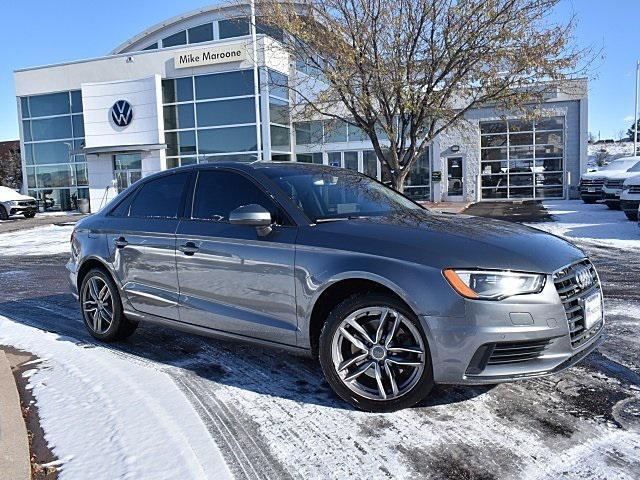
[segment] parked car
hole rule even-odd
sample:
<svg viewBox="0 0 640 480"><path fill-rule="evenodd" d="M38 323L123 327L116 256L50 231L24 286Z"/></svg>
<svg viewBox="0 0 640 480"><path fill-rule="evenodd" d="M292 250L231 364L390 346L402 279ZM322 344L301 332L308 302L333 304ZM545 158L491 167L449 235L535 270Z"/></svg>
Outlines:
<svg viewBox="0 0 640 480"><path fill-rule="evenodd" d="M525 226L467 216L433 213L367 176L347 170L314 164L259 163L249 164L220 163L188 166L148 176L129 188L98 213L79 221L73 232L68 267L71 290L79 300L84 323L92 336L106 343L131 336L141 320L200 334L255 342L318 357L329 385L347 402L367 411L388 411L410 406L427 396L434 384L493 384L555 373L580 361L599 344L604 325L601 285L594 267L582 250L559 238Z"/></svg>
<svg viewBox="0 0 640 480"><path fill-rule="evenodd" d="M636 175L624 181L623 187L620 196L620 206L629 220L638 220L638 209L640 206L640 175Z"/></svg>
<svg viewBox="0 0 640 480"><path fill-rule="evenodd" d="M627 157L615 160L599 169L595 172L584 173L581 177L580 184L580 194L584 203L591 204L603 199L603 189L605 180L620 173L625 172L636 165L640 162L640 157Z"/></svg>
<svg viewBox="0 0 640 480"><path fill-rule="evenodd" d="M37 212L37 203L34 197L23 195L8 187L0 186L0 220L6 220L11 216L20 214L27 218L33 218Z"/></svg>
<svg viewBox="0 0 640 480"><path fill-rule="evenodd" d="M603 188L603 198L606 205L611 209L620 210L620 200L624 182L628 179L640 175L640 157L634 157L639 161L634 166L625 171L617 173L605 179L605 182Z"/></svg>

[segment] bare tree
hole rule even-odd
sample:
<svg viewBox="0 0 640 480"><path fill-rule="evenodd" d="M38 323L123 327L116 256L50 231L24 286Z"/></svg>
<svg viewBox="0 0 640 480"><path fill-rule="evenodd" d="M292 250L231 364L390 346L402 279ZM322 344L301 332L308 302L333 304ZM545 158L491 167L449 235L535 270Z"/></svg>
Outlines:
<svg viewBox="0 0 640 480"><path fill-rule="evenodd" d="M22 182L22 178L21 161L18 142L6 142L0 145L0 185L15 189L20 189ZM15 148L13 148L13 143L17 144Z"/></svg>
<svg viewBox="0 0 640 480"><path fill-rule="evenodd" d="M549 15L560 0L305 0L257 0L259 23L284 31L284 47L303 66L287 86L292 92L298 118L327 118L345 122L360 129L371 142L378 158L397 190L402 191L412 166L438 134L464 120L465 114L472 108L489 105L511 111L518 109L532 116L532 105L540 105L546 93L578 73L578 65L587 53L571 47L574 18L558 24Z"/></svg>
<svg viewBox="0 0 640 480"><path fill-rule="evenodd" d="M603 148L596 152L595 157L596 164L599 168L607 164L611 157L607 150Z"/></svg>

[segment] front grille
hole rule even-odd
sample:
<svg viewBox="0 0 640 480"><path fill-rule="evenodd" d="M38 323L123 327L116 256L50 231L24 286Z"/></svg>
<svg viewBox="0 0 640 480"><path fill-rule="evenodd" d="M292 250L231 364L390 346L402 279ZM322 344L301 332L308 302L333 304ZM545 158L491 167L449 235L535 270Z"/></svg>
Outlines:
<svg viewBox="0 0 640 480"><path fill-rule="evenodd" d="M629 188L628 193L633 194L640 194L640 185L630 185Z"/></svg>
<svg viewBox="0 0 640 480"><path fill-rule="evenodd" d="M621 189L623 185L624 181L625 180L617 180L609 179L605 181L605 185L609 188Z"/></svg>
<svg viewBox="0 0 640 480"><path fill-rule="evenodd" d="M556 272L553 277L555 286L565 309L570 335L571 345L575 348L582 344L598 332L602 326L602 322L599 322L588 330L586 330L582 300L586 298L592 293L600 289L600 285L596 271L590 261L586 259L575 263ZM591 283L583 288L579 286L576 277L576 272L581 267L586 267L591 275Z"/></svg>
<svg viewBox="0 0 640 480"><path fill-rule="evenodd" d="M494 365L524 362L538 358L551 341L548 338L542 340L496 343L486 365Z"/></svg>
<svg viewBox="0 0 640 480"><path fill-rule="evenodd" d="M581 191L587 192L589 188L595 188L595 192L601 192L602 188L604 184L605 180L604 178L596 178L592 179L581 179L580 183L580 187Z"/></svg>
<svg viewBox="0 0 640 480"><path fill-rule="evenodd" d="M36 206L36 202L34 201L19 201L18 204L19 206L24 207L34 207Z"/></svg>

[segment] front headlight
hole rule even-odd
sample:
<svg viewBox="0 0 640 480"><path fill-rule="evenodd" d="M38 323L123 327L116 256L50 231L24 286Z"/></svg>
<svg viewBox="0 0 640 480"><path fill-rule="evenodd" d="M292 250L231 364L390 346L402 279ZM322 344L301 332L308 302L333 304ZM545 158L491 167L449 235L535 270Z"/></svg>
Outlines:
<svg viewBox="0 0 640 480"><path fill-rule="evenodd" d="M546 276L540 274L500 271L466 270L462 269L445 269L443 273L446 279L459 294L469 299L494 300L499 300L516 295L540 293L544 288Z"/></svg>
<svg viewBox="0 0 640 480"><path fill-rule="evenodd" d="M9 201L6 203L10 206L18 206L19 204L19 202L17 201Z"/></svg>

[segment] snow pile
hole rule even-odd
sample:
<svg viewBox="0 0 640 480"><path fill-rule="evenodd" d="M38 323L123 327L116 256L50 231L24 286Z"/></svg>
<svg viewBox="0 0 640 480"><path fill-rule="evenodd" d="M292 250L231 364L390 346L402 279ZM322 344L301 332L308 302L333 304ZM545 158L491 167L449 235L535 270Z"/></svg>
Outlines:
<svg viewBox="0 0 640 480"><path fill-rule="evenodd" d="M23 230L0 234L0 256L18 256L55 255L55 254L66 253L70 251L70 237L73 230L73 225L65 225L61 226L53 225L26 230Z"/></svg>
<svg viewBox="0 0 640 480"><path fill-rule="evenodd" d="M553 222L529 224L533 227L569 239L579 239L588 243L638 251L640 251L640 230L637 222L629 221L623 212L609 209L604 204L585 204L580 200L569 200L567 201L559 201L543 202L544 206L553 217Z"/></svg>
<svg viewBox="0 0 640 480"><path fill-rule="evenodd" d="M110 480L118 478L145 479L226 479L230 475L218 448L190 403L158 364L143 362L125 354L87 345L77 345L73 339L19 324L0 316L0 344L9 344L38 356L43 361L25 374L36 399L42 426L55 455L61 460L59 479L75 479Z"/></svg>

